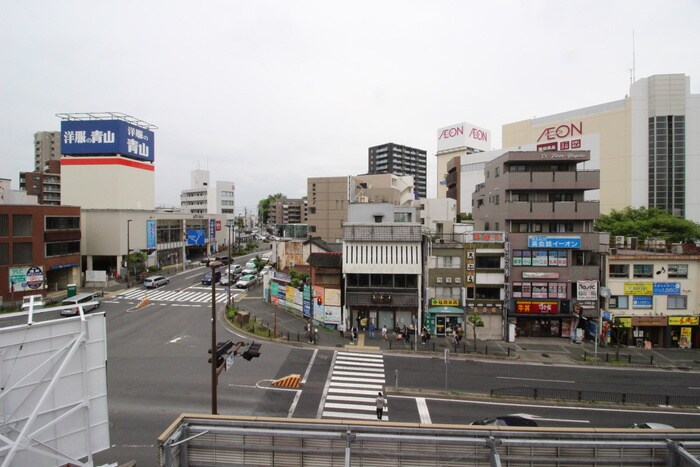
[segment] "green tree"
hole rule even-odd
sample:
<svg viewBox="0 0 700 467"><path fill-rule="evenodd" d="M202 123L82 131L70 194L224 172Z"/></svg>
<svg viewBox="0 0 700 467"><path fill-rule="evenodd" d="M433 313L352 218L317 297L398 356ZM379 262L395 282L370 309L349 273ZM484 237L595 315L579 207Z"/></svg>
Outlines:
<svg viewBox="0 0 700 467"><path fill-rule="evenodd" d="M476 327L484 327L484 323L481 317L477 313L473 313L467 318L467 323L472 327L473 333L474 352L478 351L477 350L476 331Z"/></svg>
<svg viewBox="0 0 700 467"><path fill-rule="evenodd" d="M268 195L268 197L264 199L259 201L258 206L258 214L261 224L267 224L269 217L269 213L270 205L276 201L276 200L284 197L284 195L280 193L277 193L273 195Z"/></svg>
<svg viewBox="0 0 700 467"><path fill-rule="evenodd" d="M609 232L611 236L625 236L636 237L641 241L648 238L659 238L669 242L679 242L700 239L700 224L679 217L673 216L667 211L655 208L648 208L644 207L636 208L627 207L620 211L612 210L610 214L600 216L595 225L596 230L602 232Z"/></svg>

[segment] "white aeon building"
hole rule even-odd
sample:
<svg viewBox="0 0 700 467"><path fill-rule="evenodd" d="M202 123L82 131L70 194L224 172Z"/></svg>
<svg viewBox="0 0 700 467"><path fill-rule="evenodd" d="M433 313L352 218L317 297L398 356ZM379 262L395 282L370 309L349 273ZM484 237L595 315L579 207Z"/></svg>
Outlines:
<svg viewBox="0 0 700 467"><path fill-rule="evenodd" d="M61 204L79 206L83 209L122 209L153 210L155 206L155 167L152 163L139 161L117 155L112 156L78 157L65 156L61 158Z"/></svg>
<svg viewBox="0 0 700 467"><path fill-rule="evenodd" d="M436 198L447 198L447 185L448 163L455 157L471 154L483 151L487 151L491 149L491 135L490 131L476 126L466 122L461 122L437 129L437 147L436 160L437 164L436 173ZM471 196L473 189L468 191Z"/></svg>
<svg viewBox="0 0 700 467"><path fill-rule="evenodd" d="M542 150L561 151L582 149L590 151L591 159L586 165L586 169L600 169L600 187L599 196L601 214L607 214L613 209L620 210L626 207L656 207L700 223L700 94L690 94L690 77L683 74L652 75L631 84L629 95L620 100L543 117L506 124L502 129L503 147L524 150Z"/></svg>

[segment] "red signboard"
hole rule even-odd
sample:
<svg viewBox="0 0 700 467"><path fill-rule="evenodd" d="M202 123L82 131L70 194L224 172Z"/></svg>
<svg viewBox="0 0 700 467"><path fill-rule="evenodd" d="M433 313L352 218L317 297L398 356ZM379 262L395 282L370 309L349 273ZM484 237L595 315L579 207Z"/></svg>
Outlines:
<svg viewBox="0 0 700 467"><path fill-rule="evenodd" d="M554 301L516 301L516 314L558 314L558 302Z"/></svg>
<svg viewBox="0 0 700 467"><path fill-rule="evenodd" d="M215 224L216 231L220 231L222 228L222 224L220 220L217 220Z"/></svg>

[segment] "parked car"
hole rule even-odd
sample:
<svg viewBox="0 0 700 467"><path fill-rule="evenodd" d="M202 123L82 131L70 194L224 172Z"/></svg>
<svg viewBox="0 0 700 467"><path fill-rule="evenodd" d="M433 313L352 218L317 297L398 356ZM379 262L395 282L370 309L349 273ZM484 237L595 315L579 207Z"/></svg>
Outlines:
<svg viewBox="0 0 700 467"><path fill-rule="evenodd" d="M257 274L258 271L256 266L254 262L250 261L246 263L241 272L244 275Z"/></svg>
<svg viewBox="0 0 700 467"><path fill-rule="evenodd" d="M212 281L212 274L211 272L207 272L203 277L201 281L202 285L211 285ZM214 280L215 282L219 282L221 278L221 272L219 271L215 271L215 275Z"/></svg>
<svg viewBox="0 0 700 467"><path fill-rule="evenodd" d="M497 417L489 418L472 422L470 425L499 426L535 427L539 425L532 419L517 415L506 415Z"/></svg>
<svg viewBox="0 0 700 467"><path fill-rule="evenodd" d="M100 301L97 297L101 294L97 293L82 293L66 299L62 301L61 305L63 306L74 305L74 307L69 309L64 309L59 312L61 316L75 315L79 314L78 305L82 306L84 313L100 308Z"/></svg>
<svg viewBox="0 0 700 467"><path fill-rule="evenodd" d="M150 276L144 280L143 284L145 288L156 288L160 286L165 285L169 283L169 279L163 276Z"/></svg>
<svg viewBox="0 0 700 467"><path fill-rule="evenodd" d="M232 274L240 274L242 271L243 267L239 264L231 264L230 266L230 270Z"/></svg>
<svg viewBox="0 0 700 467"><path fill-rule="evenodd" d="M237 282L236 281L235 287L245 289L253 285L257 282L257 278L255 275L251 274L247 274L242 276L241 277Z"/></svg>

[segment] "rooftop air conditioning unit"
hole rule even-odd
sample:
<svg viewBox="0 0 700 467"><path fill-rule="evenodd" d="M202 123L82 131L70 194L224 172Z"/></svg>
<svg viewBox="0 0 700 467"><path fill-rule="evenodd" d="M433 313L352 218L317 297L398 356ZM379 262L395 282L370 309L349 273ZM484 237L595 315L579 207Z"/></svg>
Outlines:
<svg viewBox="0 0 700 467"><path fill-rule="evenodd" d="M625 236L615 236L615 246L618 247L624 247L625 245Z"/></svg>
<svg viewBox="0 0 700 467"><path fill-rule="evenodd" d="M443 280L443 278L441 277L437 277L436 279L436 283L441 284Z"/></svg>
<svg viewBox="0 0 700 467"><path fill-rule="evenodd" d="M452 282L452 278L450 277L446 277L445 279L445 283L451 284Z"/></svg>
<svg viewBox="0 0 700 467"><path fill-rule="evenodd" d="M456 277L454 280L455 283L457 284L461 283L461 279L460 277Z"/></svg>

